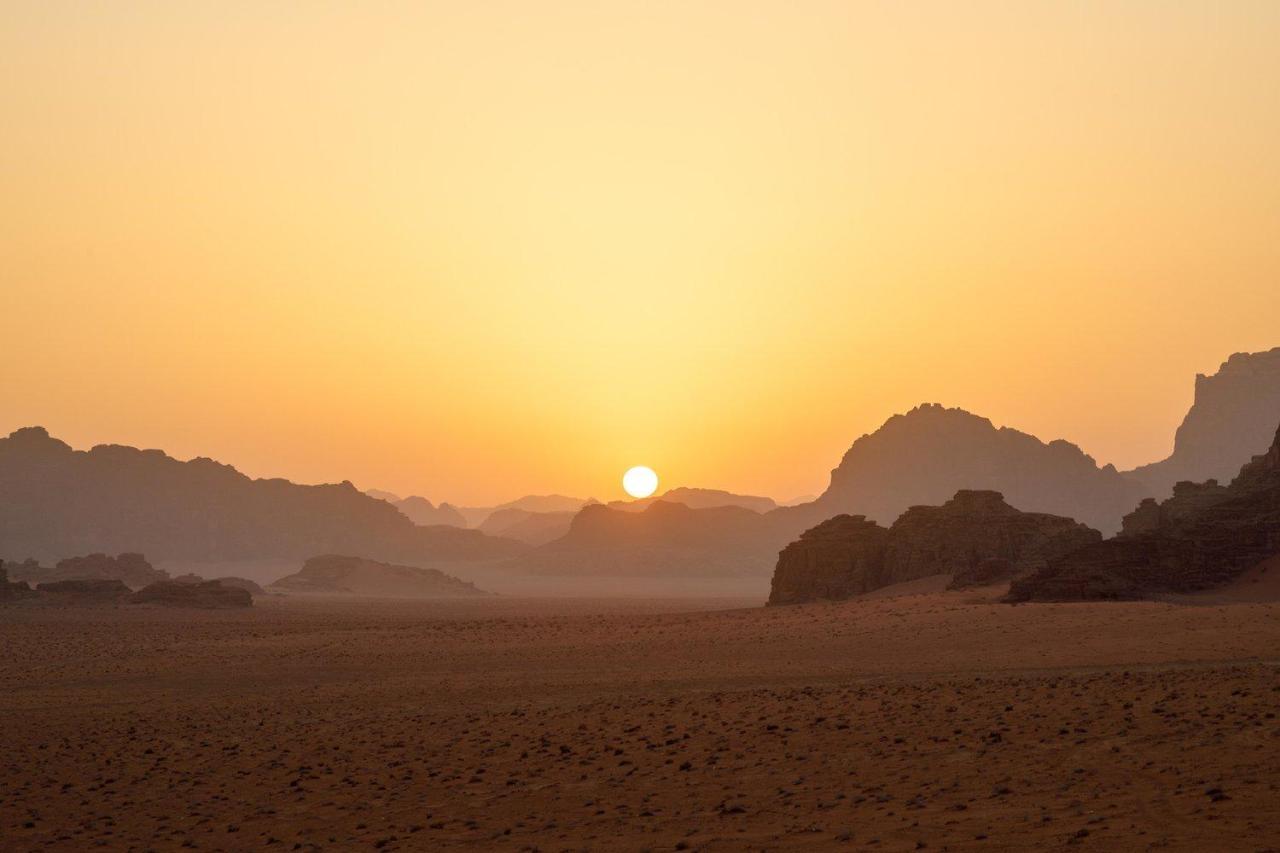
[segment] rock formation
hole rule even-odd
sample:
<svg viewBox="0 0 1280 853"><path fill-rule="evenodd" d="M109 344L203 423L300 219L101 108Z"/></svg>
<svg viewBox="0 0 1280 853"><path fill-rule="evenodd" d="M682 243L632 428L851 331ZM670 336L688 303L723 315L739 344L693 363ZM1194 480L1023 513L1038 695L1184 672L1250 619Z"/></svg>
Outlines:
<svg viewBox="0 0 1280 853"><path fill-rule="evenodd" d="M62 559L53 568L41 567L33 559L17 565L9 564L14 578L38 584L42 583L72 580L117 580L134 589L169 578L168 573L154 568L141 553L123 553L114 557L101 553Z"/></svg>
<svg viewBox="0 0 1280 853"><path fill-rule="evenodd" d="M1280 347L1265 352L1233 354L1213 376L1196 375L1193 405L1177 431L1172 454L1164 460L1135 469L1128 475L1143 483L1148 494L1164 499L1178 481L1229 480L1254 455L1264 451L1280 418Z"/></svg>
<svg viewBox="0 0 1280 853"><path fill-rule="evenodd" d="M280 579L270 585L271 590L290 593L347 594L386 597L435 598L470 597L490 595L471 584L436 570L384 563L352 556L326 555L308 559L299 572Z"/></svg>
<svg viewBox="0 0 1280 853"><path fill-rule="evenodd" d="M861 516L839 515L807 531L780 553L774 576L769 604L786 604L817 600L842 599L892 584L939 574L953 574L953 587L992 582L1035 570L1060 556L1101 539L1101 534L1071 519L1047 514L1022 512L1008 505L999 492L962 490L941 506L919 506L908 509L888 530Z"/></svg>
<svg viewBox="0 0 1280 853"><path fill-rule="evenodd" d="M598 503L593 497L585 499L557 494L550 495L528 495L499 505L486 507L457 507L469 527L480 528L492 514L505 510L512 509L532 513L575 513L585 506Z"/></svg>
<svg viewBox="0 0 1280 853"><path fill-rule="evenodd" d="M415 524L423 526L441 525L461 528L468 527L465 517L455 507L448 503L442 503L437 506L425 498L418 496L411 496L392 503Z"/></svg>
<svg viewBox="0 0 1280 853"><path fill-rule="evenodd" d="M1210 483L1199 487L1180 484L1174 497L1156 506L1145 502L1126 519L1126 531L1120 536L1082 549L1051 562L1043 570L1012 584L1010 601L1117 599L1137 598L1163 593L1190 593L1227 584L1257 564L1280 553L1280 431L1276 432L1270 451L1245 465L1233 482L1225 488Z"/></svg>
<svg viewBox="0 0 1280 853"><path fill-rule="evenodd" d="M227 587L245 590L255 597L263 596L267 594L259 584L252 580L245 578L233 576L225 576L211 579ZM199 575L189 573L172 578L173 582L187 584L199 584L210 582Z"/></svg>
<svg viewBox="0 0 1280 853"><path fill-rule="evenodd" d="M536 546L543 545L561 537L568 533L573 519L578 511L556 512L533 512L513 507L493 511L478 528L488 535L513 539Z"/></svg>
<svg viewBox="0 0 1280 853"><path fill-rule="evenodd" d="M133 604L151 604L170 607L182 607L208 609L238 608L252 606L252 596L248 590L226 585L218 581L199 581L194 583L171 580L151 584L132 594L128 601Z"/></svg>
<svg viewBox="0 0 1280 853"><path fill-rule="evenodd" d="M485 560L512 556L527 549L522 543L488 537L478 531L416 525L395 507L361 493L350 484L303 486L283 480L253 479L207 458L181 462L158 451L103 445L88 451L76 451L38 427L19 430L0 441L0 545L10 557L32 557L45 561L92 552L142 551L158 562L202 563L304 559L317 553L346 552L411 563L446 560Z"/></svg>
<svg viewBox="0 0 1280 853"><path fill-rule="evenodd" d="M840 513L861 514L887 525L913 505L939 505L960 489L997 490L1019 509L1071 517L1107 533L1119 531L1122 515L1147 494L1143 486L1124 477L1110 465L1101 467L1078 447L1060 439L1046 444L1033 436L1007 427L997 429L989 420L961 410L929 404L890 418L878 430L855 441L831 476L829 488L815 502L827 517Z"/></svg>
<svg viewBox="0 0 1280 853"><path fill-rule="evenodd" d="M0 603L7 603L32 596L34 593L26 582L10 582L6 569L0 564Z"/></svg>
<svg viewBox="0 0 1280 853"><path fill-rule="evenodd" d="M80 604L107 603L124 600L131 594L131 590L121 581L113 579L77 579L46 582L37 585L36 590L43 598L60 603Z"/></svg>

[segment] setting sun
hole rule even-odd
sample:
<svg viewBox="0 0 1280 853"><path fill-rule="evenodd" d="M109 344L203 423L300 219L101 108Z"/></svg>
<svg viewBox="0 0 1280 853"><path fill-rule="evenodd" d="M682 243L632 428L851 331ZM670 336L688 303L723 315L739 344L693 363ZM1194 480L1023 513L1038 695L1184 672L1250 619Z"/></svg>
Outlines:
<svg viewBox="0 0 1280 853"><path fill-rule="evenodd" d="M644 466L637 466L629 469L623 476L622 481L624 489L629 495L635 498L647 498L656 491L658 483L658 476L651 468Z"/></svg>

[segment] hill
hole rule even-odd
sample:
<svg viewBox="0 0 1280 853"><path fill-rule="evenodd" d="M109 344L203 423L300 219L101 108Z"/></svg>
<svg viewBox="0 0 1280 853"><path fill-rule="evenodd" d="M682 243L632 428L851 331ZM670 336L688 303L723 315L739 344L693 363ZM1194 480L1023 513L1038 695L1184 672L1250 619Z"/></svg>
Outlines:
<svg viewBox="0 0 1280 853"><path fill-rule="evenodd" d="M203 458L182 462L160 451L103 444L80 452L38 427L29 427L0 440L0 547L5 558L51 561L86 553L142 552L155 562L207 562L277 559L302 560L317 553L350 552L409 563L444 560L482 560L508 557L526 550L522 543L446 526L418 527L393 506L360 492L349 482L333 485L300 485L281 479L251 479L230 466Z"/></svg>
<svg viewBox="0 0 1280 853"><path fill-rule="evenodd" d="M471 584L437 570L391 564L351 556L327 555L308 559L298 572L275 581L269 588L274 591L293 593L348 594L383 597L433 598L471 597L489 595Z"/></svg>

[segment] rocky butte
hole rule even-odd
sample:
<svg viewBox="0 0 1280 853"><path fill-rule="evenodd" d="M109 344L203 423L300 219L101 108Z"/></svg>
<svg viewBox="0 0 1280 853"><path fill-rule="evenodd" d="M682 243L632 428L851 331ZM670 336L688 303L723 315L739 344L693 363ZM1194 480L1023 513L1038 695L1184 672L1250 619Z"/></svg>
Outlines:
<svg viewBox="0 0 1280 853"><path fill-rule="evenodd" d="M889 529L861 516L839 515L808 530L781 552L773 578L769 604L843 599L893 584L939 574L953 574L953 586L995 582L1039 569L1055 558L1102 539L1100 533L1069 518L1047 514L1023 512L1009 505L998 491L961 490L942 506L918 506L907 509Z"/></svg>
<svg viewBox="0 0 1280 853"><path fill-rule="evenodd" d="M1045 568L1011 585L1010 601L1132 599L1163 593L1190 593L1225 585L1266 559L1280 553L1280 430L1276 432L1269 451L1246 464L1230 485L1178 483L1173 497L1161 503L1145 502L1126 518L1123 532L1115 538L1095 544L1053 560Z"/></svg>

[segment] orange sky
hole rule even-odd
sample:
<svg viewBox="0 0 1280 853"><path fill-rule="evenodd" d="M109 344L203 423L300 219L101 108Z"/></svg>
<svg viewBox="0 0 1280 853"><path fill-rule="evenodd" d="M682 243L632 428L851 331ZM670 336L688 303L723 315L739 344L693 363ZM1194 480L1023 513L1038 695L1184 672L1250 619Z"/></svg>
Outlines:
<svg viewBox="0 0 1280 853"><path fill-rule="evenodd" d="M670 485L716 486L785 498L818 490L853 438L922 400L961 406L1048 439L1065 437L1123 468L1164 456L1191 397L1194 372L1211 372L1230 352L1280 346L1280 3L635 2L93 3L11 0L0 6L0 401L0 431L38 422L78 447L112 441L218 458L251 473L311 482L341 480L473 505L537 491L620 498L623 469L647 463Z"/></svg>

